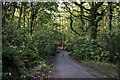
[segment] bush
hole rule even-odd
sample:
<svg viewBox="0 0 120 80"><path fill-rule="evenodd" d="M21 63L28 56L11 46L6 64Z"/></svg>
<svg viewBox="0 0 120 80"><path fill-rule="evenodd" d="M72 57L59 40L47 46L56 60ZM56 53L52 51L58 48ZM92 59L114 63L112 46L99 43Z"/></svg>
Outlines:
<svg viewBox="0 0 120 80"><path fill-rule="evenodd" d="M44 60L51 56L54 56L56 52L56 50L55 45L51 42L53 41L45 41L48 39L44 40L46 39L41 39L41 36L35 36L39 34L34 35L30 36L32 35L28 35L23 31L15 30L10 34L9 35L9 30L5 29L4 28L3 37L3 58L2 56L3 60L3 78L9 76L9 72L11 75L11 77L19 77L23 75L27 75L28 70L38 65L42 65L41 61L42 62L46 62L43 64L48 64L47 60Z"/></svg>

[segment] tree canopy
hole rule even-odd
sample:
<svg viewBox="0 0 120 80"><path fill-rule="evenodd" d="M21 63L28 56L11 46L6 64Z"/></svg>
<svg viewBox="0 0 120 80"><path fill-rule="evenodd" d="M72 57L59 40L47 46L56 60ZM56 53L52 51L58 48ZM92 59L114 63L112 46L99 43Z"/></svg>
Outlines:
<svg viewBox="0 0 120 80"><path fill-rule="evenodd" d="M38 65L43 65L40 67L44 67L47 69L45 65L49 66L49 62L50 58L57 54L57 50L58 48L67 50L71 52L70 55L74 58L78 60L94 60L113 63L118 65L120 58L119 52L120 46L120 13L120 3L118 2L65 2L61 3L57 2L2 2L2 28L3 26L2 33L2 42L3 46L2 50L3 70L3 77L7 78L8 77L10 76L15 77L29 77L28 72L30 69Z"/></svg>

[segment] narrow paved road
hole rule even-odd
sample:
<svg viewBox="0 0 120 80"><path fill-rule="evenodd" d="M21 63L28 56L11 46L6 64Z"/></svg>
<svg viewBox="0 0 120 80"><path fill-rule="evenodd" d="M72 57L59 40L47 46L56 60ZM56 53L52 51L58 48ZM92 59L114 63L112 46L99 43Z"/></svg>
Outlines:
<svg viewBox="0 0 120 80"><path fill-rule="evenodd" d="M63 50L58 51L60 52L57 56L55 60L55 66L54 64L55 71L53 75L53 78L96 78L89 73L85 71L87 70L82 66L76 62L69 58L68 54L69 53Z"/></svg>

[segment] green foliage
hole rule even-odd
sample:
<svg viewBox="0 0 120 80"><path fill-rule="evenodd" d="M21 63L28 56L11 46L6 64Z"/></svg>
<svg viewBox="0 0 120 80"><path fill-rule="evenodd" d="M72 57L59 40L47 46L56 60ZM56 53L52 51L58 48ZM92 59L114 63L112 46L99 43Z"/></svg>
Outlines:
<svg viewBox="0 0 120 80"><path fill-rule="evenodd" d="M2 5L3 5L2 14L3 14L2 19L3 24L2 22L3 32L2 39L3 46L2 44L3 72L3 77L19 77L24 76L28 77L32 76L28 74L28 71L38 65L45 68L46 70L50 68L49 59L50 58L56 54L57 50L56 46L60 47L59 46L61 42L66 50L71 51L70 55L76 59L81 60L96 60L106 62L119 63L120 57L119 55L120 51L120 42L119 19L119 14L120 9L118 5L120 4L118 3L106 3L108 2L92 3L87 2L81 3L74 2L72 3L66 3L66 6L62 6L58 12L58 3L54 2L3 2ZM109 9L108 6L112 8L114 9ZM70 14L71 16L71 20L69 20L70 18ZM76 35L76 31L78 34L80 35ZM44 76L46 75L42 74L40 74Z"/></svg>
<svg viewBox="0 0 120 80"><path fill-rule="evenodd" d="M71 51L71 54L69 55L73 56L73 58L80 60L96 60L105 62L109 62L109 58L111 57L109 57L111 49L110 51L109 46L110 45L106 44L107 38L105 42L104 40L102 41L96 41L98 40L95 41L91 39L87 38L88 39L84 38L82 39L80 39L80 40L76 42L76 41L69 46L68 45L67 50ZM118 63L118 62L120 58L117 53L117 52L113 54L115 55L114 56L113 59L114 63ZM116 50L117 49L113 48L113 51L115 52ZM116 46L114 43L113 46L113 47L117 47Z"/></svg>
<svg viewBox="0 0 120 80"><path fill-rule="evenodd" d="M54 35L59 32L57 31L54 31L55 28L57 30L58 24L54 22L53 24L53 18L54 14L51 12L57 12L57 9L58 5L54 2L43 3L41 2L35 3L37 2L30 3L22 2L24 3L9 3L6 2L2 4L5 9L3 9L3 19L5 20L3 26L3 36L2 34L3 40L2 44L3 43L2 53L3 63L2 61L3 67L3 78L11 77L16 78L14 77L20 78L18 77L23 77L25 76L26 78L31 76L32 75L28 74L30 69L34 68L34 67L39 65L46 70L50 69L50 65L49 63L50 57L55 55L57 50L55 45L56 44L54 43L59 41L59 37L58 39L55 37L58 37L62 34ZM33 23L32 28L30 28L31 22L32 21ZM34 33L30 34L30 30L34 31L32 32ZM7 11L6 6L7 4L8 9ZM11 9L15 9L15 12ZM34 25L34 30L33 28ZM14 5L16 4L16 6ZM22 11L21 9L22 7ZM32 11L31 9L32 7ZM20 11L22 12L19 12ZM19 14L20 13L22 14ZM12 15L13 14L15 15ZM30 14L32 15L29 15ZM7 16L8 15L10 16ZM27 22L28 21L30 22ZM54 39L55 38L57 39Z"/></svg>
<svg viewBox="0 0 120 80"><path fill-rule="evenodd" d="M68 29L68 33L66 30L67 48L65 49L71 52L71 54L70 55L76 59L81 60L96 60L106 62L116 63L115 64L120 62L119 59L120 59L119 50L120 46L119 39L120 32L119 25L119 16L118 12L120 12L120 7L117 5L120 3L106 3L102 2L98 3L92 3L84 2L86 3L78 2L74 2L72 3L68 2L63 4L66 6L62 9L66 9L63 11L67 11L71 16L68 17L72 18L70 20L70 26L68 26L73 28L71 29ZM72 33L73 31L75 34ZM109 6L110 8L107 7ZM72 32L71 31L72 29Z"/></svg>

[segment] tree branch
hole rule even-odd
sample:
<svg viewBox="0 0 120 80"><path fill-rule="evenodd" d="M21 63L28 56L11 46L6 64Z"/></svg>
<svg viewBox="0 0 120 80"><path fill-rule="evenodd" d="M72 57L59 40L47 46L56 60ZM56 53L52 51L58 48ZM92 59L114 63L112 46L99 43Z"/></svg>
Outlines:
<svg viewBox="0 0 120 80"><path fill-rule="evenodd" d="M107 5L106 9L104 9L101 13L97 13L97 15L100 17L97 19L97 23L98 22L103 19L103 17L105 14L105 10L106 10L110 7L108 6Z"/></svg>
<svg viewBox="0 0 120 80"><path fill-rule="evenodd" d="M72 19L72 15L70 13L70 22L71 20L70 25L71 30L75 32L79 37L81 35L76 31L74 30L72 25L73 21Z"/></svg>
<svg viewBox="0 0 120 80"><path fill-rule="evenodd" d="M91 18L89 16L81 15L79 15L77 16L72 13L70 8L68 7L66 3L64 3L67 9L66 9L69 13L75 17L79 17L86 19L84 20L89 20ZM84 18L84 17L85 17L86 18Z"/></svg>
<svg viewBox="0 0 120 80"><path fill-rule="evenodd" d="M92 11L90 9L86 9L85 7L80 4L79 4L76 2L73 3L78 6L79 6L79 7L84 9L88 11Z"/></svg>

